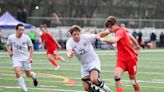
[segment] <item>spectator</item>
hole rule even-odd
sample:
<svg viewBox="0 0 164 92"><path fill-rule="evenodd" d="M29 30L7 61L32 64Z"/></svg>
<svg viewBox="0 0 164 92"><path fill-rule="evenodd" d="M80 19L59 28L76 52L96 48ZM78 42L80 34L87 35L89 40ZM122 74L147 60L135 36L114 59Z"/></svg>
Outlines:
<svg viewBox="0 0 164 92"><path fill-rule="evenodd" d="M135 30L132 32L133 37L134 37L136 40L138 35L137 32Z"/></svg>
<svg viewBox="0 0 164 92"><path fill-rule="evenodd" d="M57 14L56 13L52 13L52 14L51 27L56 27L61 24L61 22Z"/></svg>
<svg viewBox="0 0 164 92"><path fill-rule="evenodd" d="M35 44L35 42L37 38L36 32L34 31L34 27L29 33L29 36L33 44Z"/></svg>
<svg viewBox="0 0 164 92"><path fill-rule="evenodd" d="M22 12L21 11L22 22L26 23L27 15L27 10L24 8Z"/></svg>
<svg viewBox="0 0 164 92"><path fill-rule="evenodd" d="M138 42L140 46L144 49L145 48L144 41L142 38L142 35L143 37L141 30L138 34Z"/></svg>
<svg viewBox="0 0 164 92"><path fill-rule="evenodd" d="M160 46L161 48L164 47L164 36L163 32L161 32L160 37Z"/></svg>
<svg viewBox="0 0 164 92"><path fill-rule="evenodd" d="M152 31L150 38L151 43L152 41L153 47L154 48L156 48L156 34L153 32Z"/></svg>

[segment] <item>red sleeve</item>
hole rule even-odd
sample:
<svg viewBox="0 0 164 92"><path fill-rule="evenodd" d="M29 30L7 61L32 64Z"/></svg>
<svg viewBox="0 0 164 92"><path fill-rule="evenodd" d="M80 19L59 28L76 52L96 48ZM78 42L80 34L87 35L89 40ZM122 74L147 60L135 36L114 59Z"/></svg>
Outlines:
<svg viewBox="0 0 164 92"><path fill-rule="evenodd" d="M116 31L116 35L114 36L121 38L119 39L123 38L124 34L123 36L123 31L121 29L120 31Z"/></svg>

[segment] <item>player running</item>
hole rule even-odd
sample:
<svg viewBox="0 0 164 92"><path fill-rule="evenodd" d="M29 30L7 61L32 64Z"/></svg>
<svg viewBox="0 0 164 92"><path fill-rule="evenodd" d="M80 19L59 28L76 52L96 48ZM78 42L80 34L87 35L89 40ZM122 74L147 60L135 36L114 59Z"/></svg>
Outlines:
<svg viewBox="0 0 164 92"><path fill-rule="evenodd" d="M18 83L18 85L22 88L23 92L28 92L28 90L25 83L24 79L21 75L21 66L24 70L24 73L25 71L27 77L31 77L33 79L34 85L35 86L39 85L38 84L37 78L35 73L31 71L31 66L33 53L34 49L33 50L33 45L30 38L26 35L22 33L24 33L24 26L22 24L18 24L16 27L16 33L9 36L7 41L6 48L9 54L12 59L13 63L13 67L15 72ZM28 48L29 46L29 50L28 52Z"/></svg>
<svg viewBox="0 0 164 92"><path fill-rule="evenodd" d="M58 48L62 48L61 47L57 41L50 32L47 31L47 26L46 25L42 25L41 24L40 29L42 33L41 37L40 35L41 41L39 48L42 48L43 44L47 45L46 46L47 52L47 56L52 65L55 67L55 71L56 70L60 67L58 63L57 64L56 60L60 60L64 62L65 62L65 59L61 56L58 54Z"/></svg>
<svg viewBox="0 0 164 92"><path fill-rule="evenodd" d="M67 52L67 56L70 58L74 56L75 55L79 60L81 64L81 78L85 91L92 92L98 92L100 91L95 91L95 89L91 86L95 85L97 85L93 87L98 87L102 89L106 92L112 92L110 88L107 87L104 83L104 81L100 80L99 76L100 72L100 61L98 56L95 52L93 47L92 44L95 40L96 36L95 34L86 34L80 35L81 29L79 26L75 25L71 26L73 27L70 27L69 31L72 37L68 39L66 44Z"/></svg>
<svg viewBox="0 0 164 92"><path fill-rule="evenodd" d="M121 82L121 76L123 72L128 71L129 77L134 88L134 91L137 92L141 92L140 87L137 81L136 76L138 70L137 67L138 58L137 58L140 47L135 38L131 35L129 35L128 31L126 29L122 28L117 25L117 19L115 17L111 16L110 16L106 19L105 24L106 29L107 27L107 31L105 31L99 34L106 36L104 35L111 33L115 33L115 36L111 39L105 39L101 38L99 39L108 43L116 43L117 45L117 62L115 68L114 74L116 86L116 92L123 92L123 90L120 80ZM130 42L131 41L132 41L135 47L133 49Z"/></svg>

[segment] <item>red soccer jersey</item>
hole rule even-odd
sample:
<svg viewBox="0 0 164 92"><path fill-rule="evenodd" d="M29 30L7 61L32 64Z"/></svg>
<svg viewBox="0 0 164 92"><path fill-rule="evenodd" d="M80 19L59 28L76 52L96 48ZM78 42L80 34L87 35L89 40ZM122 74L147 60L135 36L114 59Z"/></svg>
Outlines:
<svg viewBox="0 0 164 92"><path fill-rule="evenodd" d="M55 41L54 40L52 35L48 32L46 32L46 33L41 35L41 39L43 43L44 42L48 51L51 50L56 49L54 48L58 48L58 47Z"/></svg>
<svg viewBox="0 0 164 92"><path fill-rule="evenodd" d="M137 55L131 45L130 40L127 34L128 31L126 29L122 28L118 28L116 31L115 36L119 37L120 39L117 43L117 51L118 49L117 55L117 59L120 60L130 60L136 58Z"/></svg>

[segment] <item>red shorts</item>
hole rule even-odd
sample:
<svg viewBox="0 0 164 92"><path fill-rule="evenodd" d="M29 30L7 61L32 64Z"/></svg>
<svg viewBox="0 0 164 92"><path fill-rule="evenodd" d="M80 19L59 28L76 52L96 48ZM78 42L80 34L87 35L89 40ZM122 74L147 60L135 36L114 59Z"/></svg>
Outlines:
<svg viewBox="0 0 164 92"><path fill-rule="evenodd" d="M135 58L131 60L117 60L117 61L116 67L119 67L125 71L129 71L128 72L129 75L133 75L137 73L138 70L137 65L138 60L139 59Z"/></svg>
<svg viewBox="0 0 164 92"><path fill-rule="evenodd" d="M50 54L57 54L53 52L55 51L56 52L59 50L56 48L52 48L54 49L48 49L47 51L47 55Z"/></svg>

